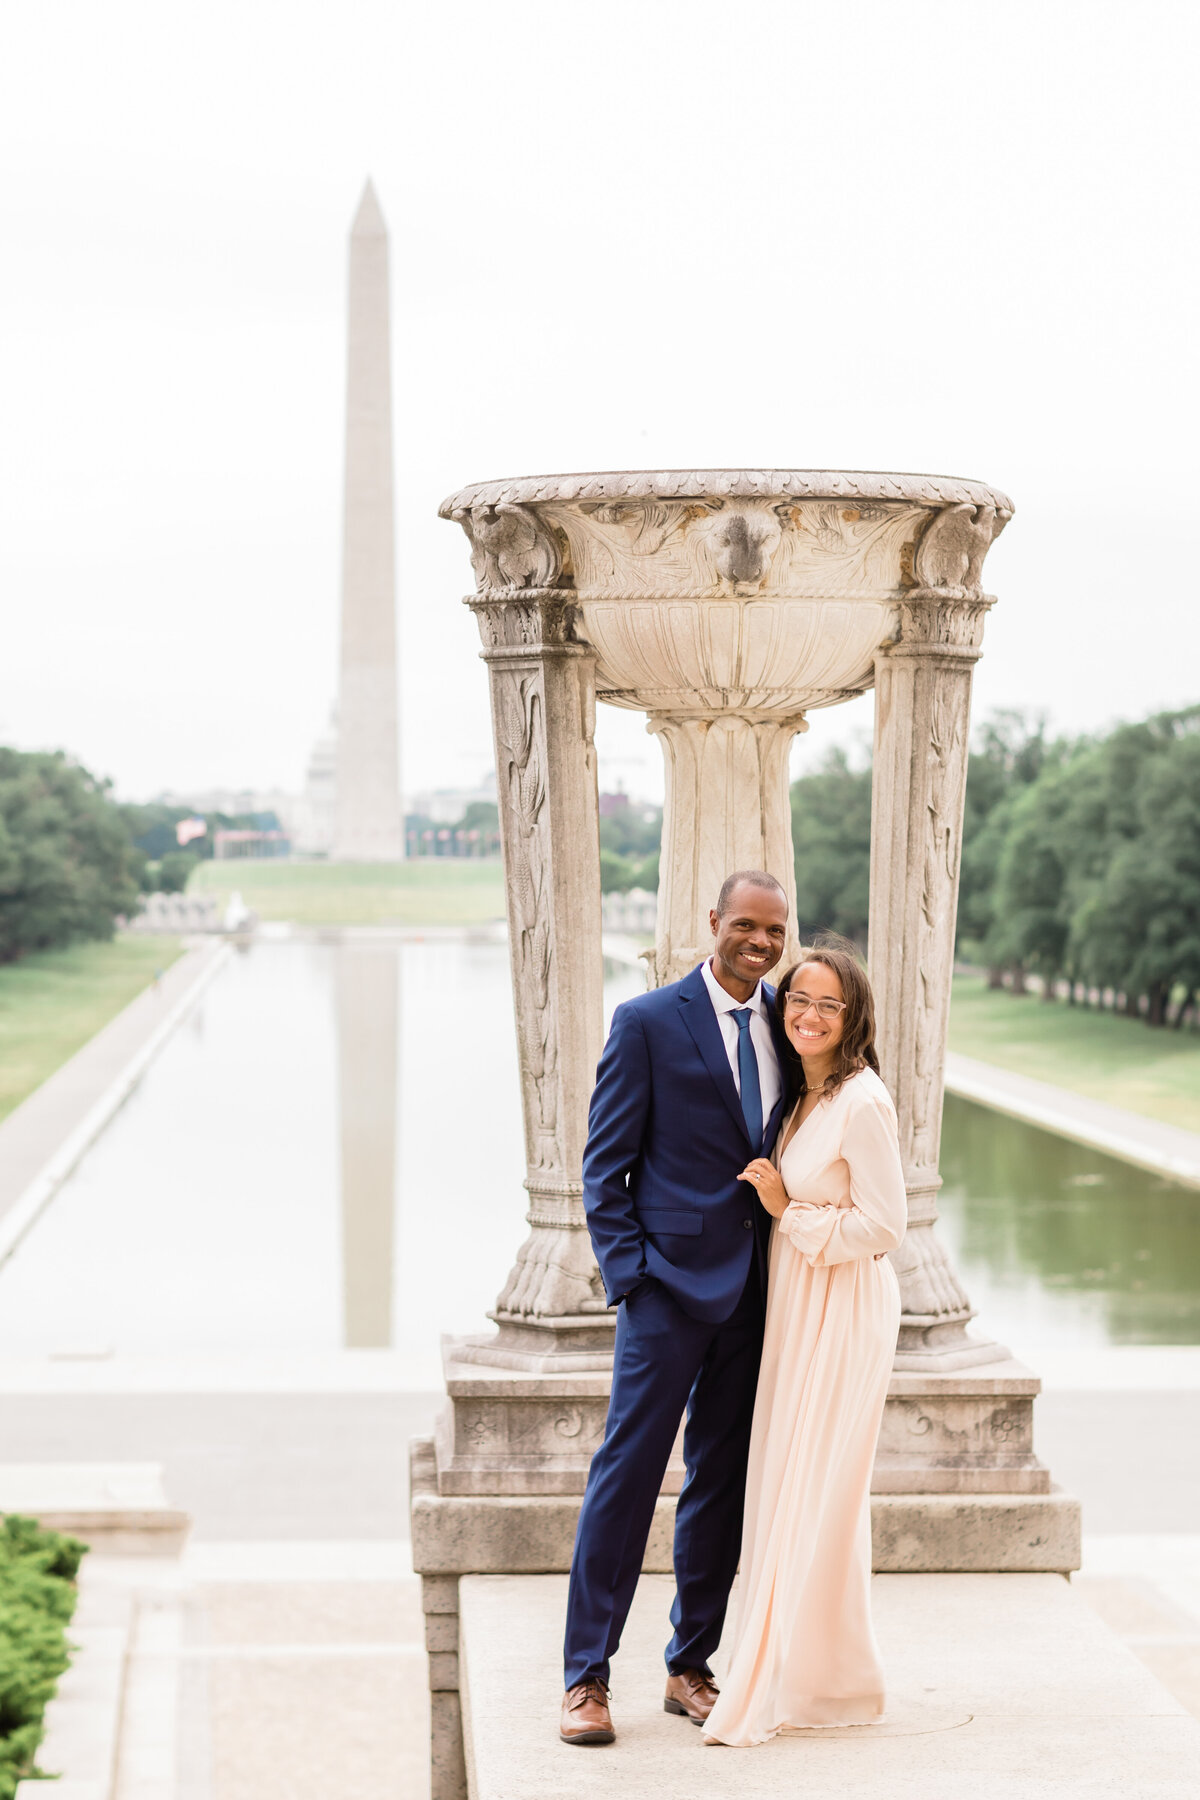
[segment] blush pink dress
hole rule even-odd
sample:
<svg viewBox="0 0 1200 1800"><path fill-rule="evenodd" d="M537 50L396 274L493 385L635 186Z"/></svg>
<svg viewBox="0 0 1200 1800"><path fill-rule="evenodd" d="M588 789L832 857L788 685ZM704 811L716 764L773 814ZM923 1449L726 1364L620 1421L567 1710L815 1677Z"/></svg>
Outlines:
<svg viewBox="0 0 1200 1800"><path fill-rule="evenodd" d="M737 1622L729 1668L705 1728L705 1740L741 1747L759 1743L788 1728L866 1724L883 1716L884 1678L869 1611L871 1552L869 1492L875 1449L897 1338L901 1302L896 1275L885 1255L900 1243L906 1225L906 1199L893 1102L878 1075L864 1069L818 1106L784 1143L779 1168L790 1203L772 1232L765 1334L749 1457Z"/></svg>

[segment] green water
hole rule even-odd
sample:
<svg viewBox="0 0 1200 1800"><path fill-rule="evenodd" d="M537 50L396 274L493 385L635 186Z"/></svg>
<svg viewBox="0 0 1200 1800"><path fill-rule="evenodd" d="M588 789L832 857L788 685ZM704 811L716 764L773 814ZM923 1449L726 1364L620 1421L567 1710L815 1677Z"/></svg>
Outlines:
<svg viewBox="0 0 1200 1800"><path fill-rule="evenodd" d="M1200 1344L1200 1193L948 1094L945 1107L941 1162L944 1185L939 1201L943 1229L974 1306L990 1330L1019 1344Z"/></svg>

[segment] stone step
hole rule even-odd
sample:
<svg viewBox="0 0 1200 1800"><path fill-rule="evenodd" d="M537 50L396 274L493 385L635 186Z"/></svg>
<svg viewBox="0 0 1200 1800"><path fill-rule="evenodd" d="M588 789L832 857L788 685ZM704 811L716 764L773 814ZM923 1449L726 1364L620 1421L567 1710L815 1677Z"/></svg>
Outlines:
<svg viewBox="0 0 1200 1800"><path fill-rule="evenodd" d="M612 1676L616 1743L609 1748L566 1746L558 1739L565 1576L471 1576L460 1581L460 1668L467 1774L472 1800L641 1800L766 1800L770 1796L837 1796L839 1800L1020 1800L1093 1800L1108 1793L1124 1800L1195 1800L1200 1726L1058 1575L881 1575L874 1582L875 1621L890 1682L887 1719L878 1726L798 1733L748 1751L708 1747L688 1721L662 1712L663 1660L673 1582L664 1576L643 1576Z"/></svg>
<svg viewBox="0 0 1200 1800"><path fill-rule="evenodd" d="M871 1501L874 1566L878 1572L959 1571L1053 1571L1061 1574L1080 1567L1080 1507L1075 1497L1055 1489L1043 1494L979 1493L875 1493ZM432 1439L414 1439L411 1463L411 1517L414 1568L423 1575L568 1571L581 1499L580 1494L491 1495L440 1495ZM643 1566L650 1573L671 1569L675 1497L662 1494L657 1503Z"/></svg>
<svg viewBox="0 0 1200 1800"><path fill-rule="evenodd" d="M162 1465L123 1463L0 1463L0 1513L17 1513L36 1518L43 1527L75 1536L105 1555L177 1557L184 1547L190 1524L188 1514L166 1502Z"/></svg>

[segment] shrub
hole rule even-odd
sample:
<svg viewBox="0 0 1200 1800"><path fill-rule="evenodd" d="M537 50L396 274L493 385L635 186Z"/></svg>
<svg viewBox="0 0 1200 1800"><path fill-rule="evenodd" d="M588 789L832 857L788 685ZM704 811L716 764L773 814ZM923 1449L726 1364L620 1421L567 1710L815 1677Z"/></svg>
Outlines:
<svg viewBox="0 0 1200 1800"><path fill-rule="evenodd" d="M0 1525L0 1800L13 1800L18 1782L35 1774L34 1757L43 1734L43 1711L70 1659L65 1630L76 1603L75 1578L87 1547L75 1540L40 1528L35 1520L7 1514Z"/></svg>

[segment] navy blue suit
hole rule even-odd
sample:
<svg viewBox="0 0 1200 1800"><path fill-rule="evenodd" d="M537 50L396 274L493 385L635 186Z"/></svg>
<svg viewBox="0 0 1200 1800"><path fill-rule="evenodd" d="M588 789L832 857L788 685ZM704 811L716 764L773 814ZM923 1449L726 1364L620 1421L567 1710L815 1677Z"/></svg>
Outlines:
<svg viewBox="0 0 1200 1800"><path fill-rule="evenodd" d="M680 982L635 998L618 1007L598 1069L583 1163L584 1200L590 1234L610 1305L620 1303L606 1435L591 1464L572 1561L565 1648L566 1687L595 1675L605 1681L631 1603L659 1490L685 1405L684 1459L688 1473L676 1508L674 1634L666 1652L668 1668L707 1670L720 1636L739 1551L748 1446L762 1340L770 1217L738 1173L753 1156L771 1154L784 1108L781 1098L765 1123L762 1143L752 1145L717 1017L699 967Z"/></svg>

